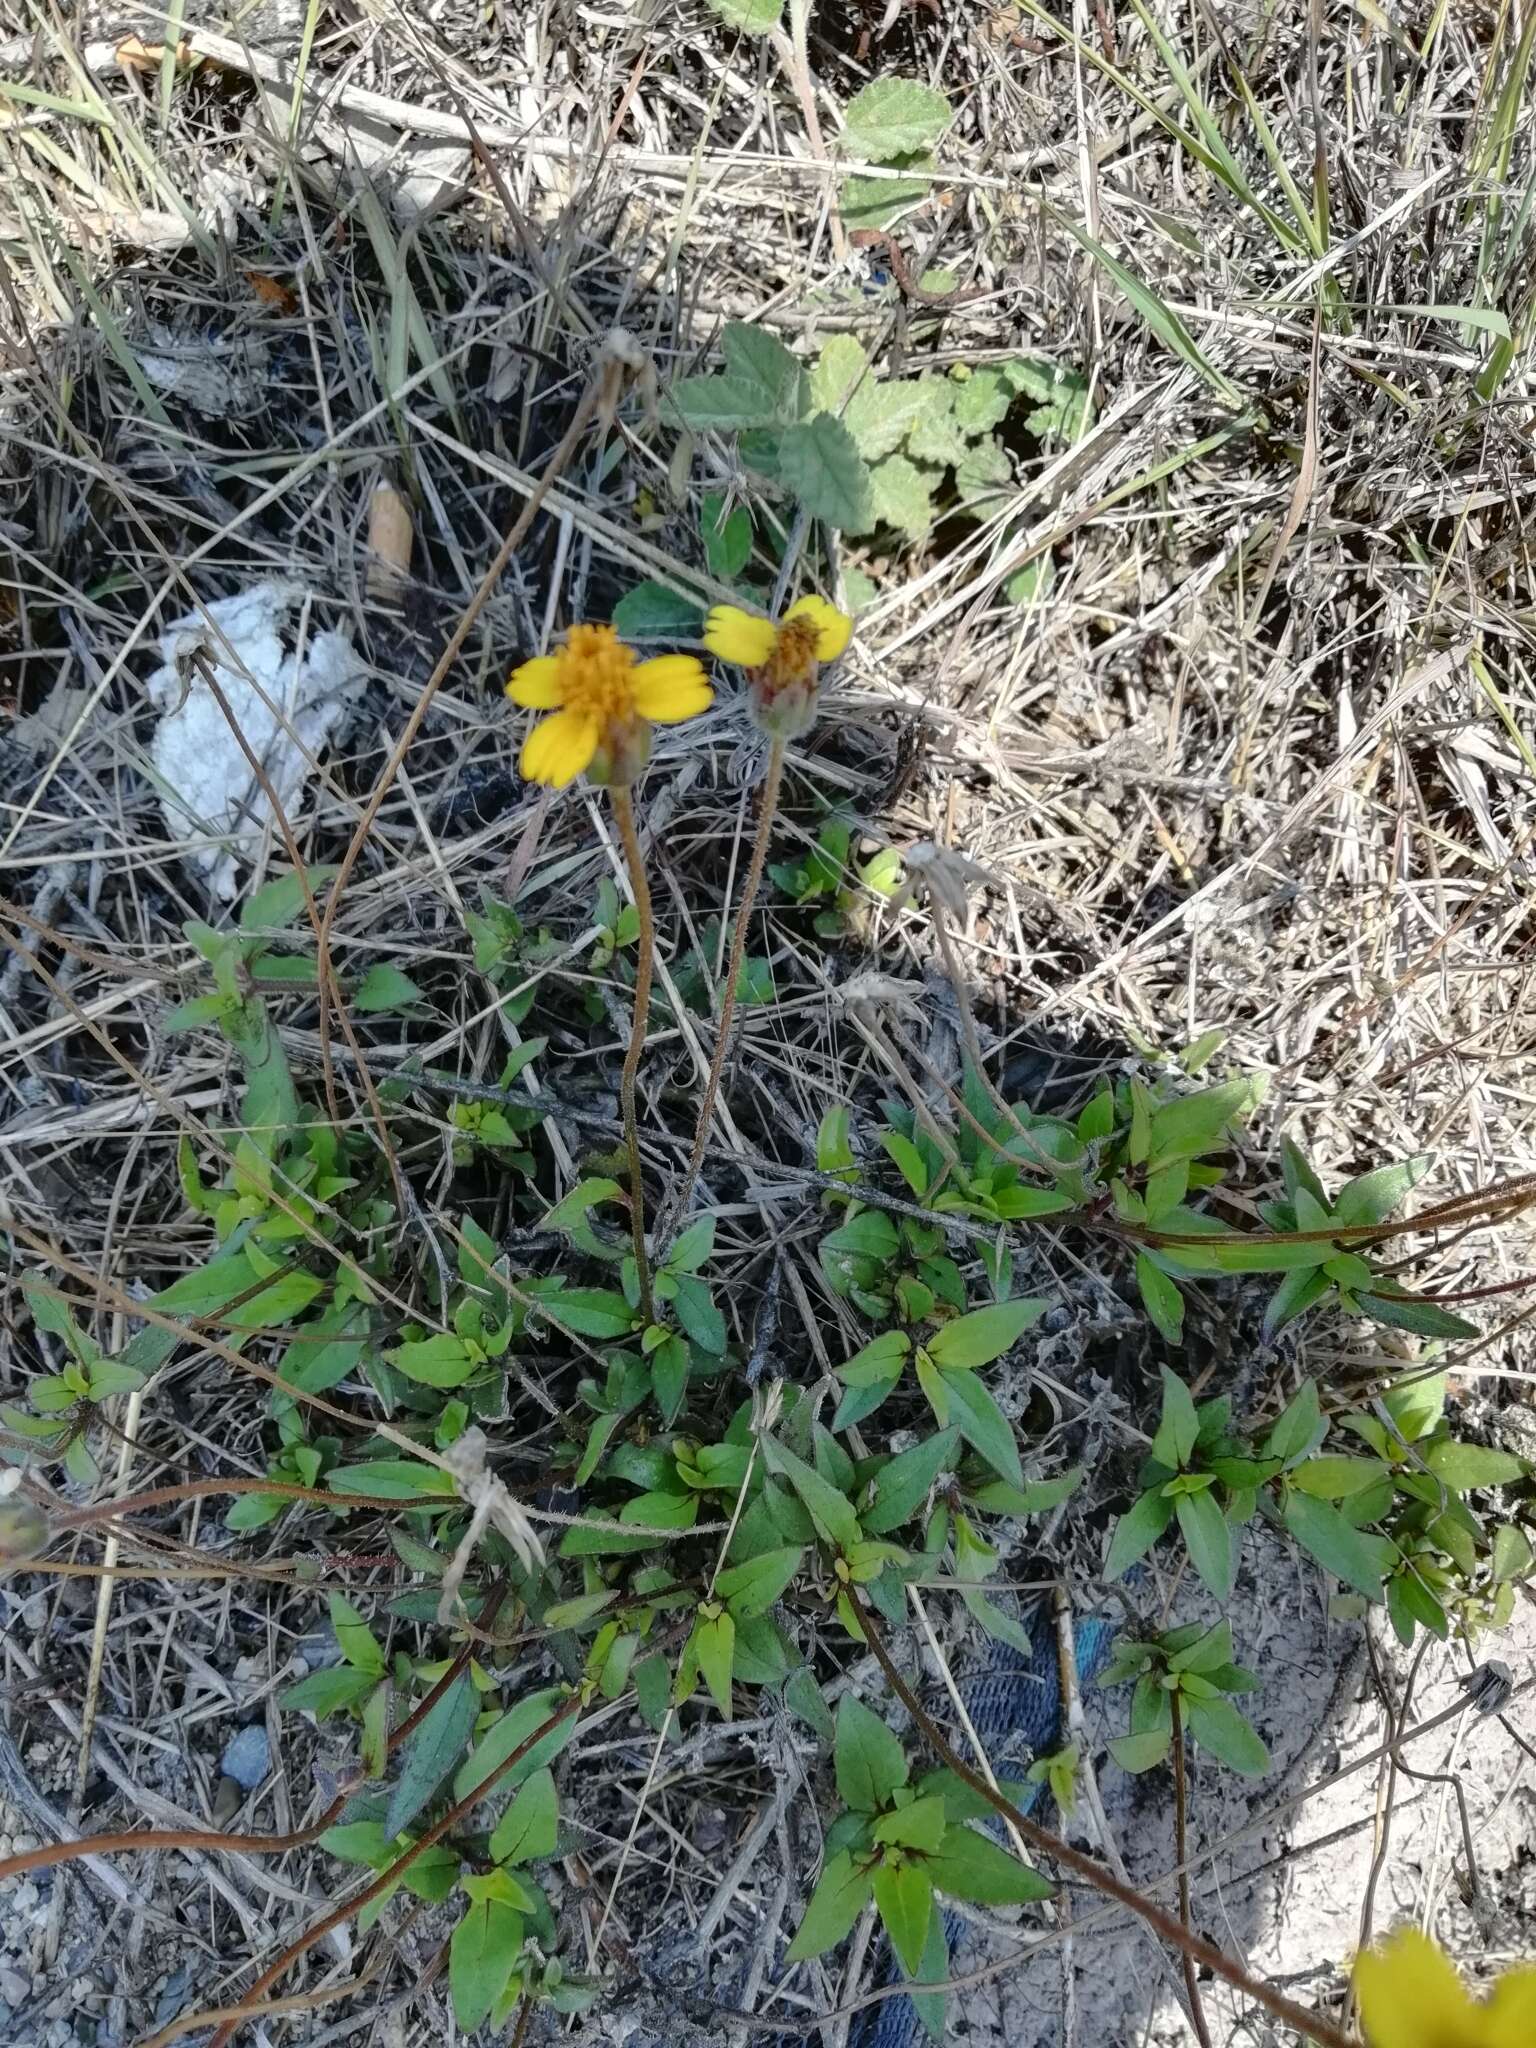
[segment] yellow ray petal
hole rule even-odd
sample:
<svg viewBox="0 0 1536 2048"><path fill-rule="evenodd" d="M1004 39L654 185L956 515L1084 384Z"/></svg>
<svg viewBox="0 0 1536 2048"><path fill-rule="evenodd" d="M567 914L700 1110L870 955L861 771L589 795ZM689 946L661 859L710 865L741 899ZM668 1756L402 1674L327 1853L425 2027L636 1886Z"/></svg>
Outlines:
<svg viewBox="0 0 1536 2048"><path fill-rule="evenodd" d="M543 656L528 660L513 670L506 687L506 694L516 703L526 708L539 709L554 709L563 701L560 660L554 656Z"/></svg>
<svg viewBox="0 0 1536 2048"><path fill-rule="evenodd" d="M560 711L538 722L525 740L520 759L520 769L526 779L557 788L565 787L589 765L596 750L598 735L597 721L568 711Z"/></svg>
<svg viewBox="0 0 1536 2048"><path fill-rule="evenodd" d="M1383 1948L1360 1953L1355 1964L1355 1985L1368 2048L1486 2048L1485 2015L1477 2009L1444 1951L1417 1930L1407 1929L1394 1936Z"/></svg>
<svg viewBox="0 0 1536 2048"><path fill-rule="evenodd" d="M777 631L771 621L729 605L718 605L711 609L706 618L703 638L709 650L723 660L745 667L757 667L767 660L776 643Z"/></svg>
<svg viewBox="0 0 1536 2048"><path fill-rule="evenodd" d="M1509 1972L1497 1983L1486 2010L1484 2039L1487 2048L1529 2048L1536 2040L1536 1968L1527 1967Z"/></svg>
<svg viewBox="0 0 1536 2048"><path fill-rule="evenodd" d="M818 634L817 659L824 663L833 661L846 649L853 630L853 621L821 597L811 594L796 601L785 614L786 618L807 617L816 625Z"/></svg>
<svg viewBox="0 0 1536 2048"><path fill-rule="evenodd" d="M712 701L713 693L698 658L688 655L667 655L653 658L639 664L632 672L634 703L641 716L654 723L674 723L683 721L705 710Z"/></svg>

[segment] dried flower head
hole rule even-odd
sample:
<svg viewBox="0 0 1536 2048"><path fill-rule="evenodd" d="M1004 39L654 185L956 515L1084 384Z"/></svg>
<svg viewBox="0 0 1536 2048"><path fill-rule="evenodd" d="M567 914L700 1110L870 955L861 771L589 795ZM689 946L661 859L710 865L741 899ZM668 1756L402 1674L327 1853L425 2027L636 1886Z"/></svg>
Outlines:
<svg viewBox="0 0 1536 2048"><path fill-rule="evenodd" d="M511 673L506 692L517 705L553 713L536 724L523 745L519 766L525 778L556 788L564 787L585 771L594 782L627 785L636 779L649 758L651 725L683 722L708 708L714 696L698 658L688 655L665 655L641 661L610 625L575 624L563 644L556 652L526 661Z"/></svg>
<svg viewBox="0 0 1536 2048"><path fill-rule="evenodd" d="M965 920L969 893L974 887L1002 887L999 877L958 851L925 841L912 844L901 857L906 879L891 904L895 910L924 894L963 925Z"/></svg>
<svg viewBox="0 0 1536 2048"><path fill-rule="evenodd" d="M807 595L790 606L779 623L728 604L713 607L706 618L704 641L712 654L747 670L754 718L763 731L779 739L793 738L808 729L816 717L821 667L842 655L852 634L852 620L821 597Z"/></svg>

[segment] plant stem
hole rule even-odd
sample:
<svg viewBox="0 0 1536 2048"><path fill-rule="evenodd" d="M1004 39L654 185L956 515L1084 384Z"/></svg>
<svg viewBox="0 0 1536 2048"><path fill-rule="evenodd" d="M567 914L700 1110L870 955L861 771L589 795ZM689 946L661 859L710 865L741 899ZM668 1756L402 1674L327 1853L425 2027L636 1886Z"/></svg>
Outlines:
<svg viewBox="0 0 1536 2048"><path fill-rule="evenodd" d="M1176 1858L1178 1869L1178 1899L1179 1919L1186 1932L1192 1932L1191 1892L1187 1862L1187 1791L1183 1721L1179 1694L1176 1689L1170 1696L1172 1715L1172 1762L1174 1775ZM1210 2035L1202 2004L1194 1959L1186 1948L1180 1956L1191 2019L1201 2048L1211 2048Z"/></svg>
<svg viewBox="0 0 1536 2048"><path fill-rule="evenodd" d="M771 742L761 795L759 821L749 861L740 908L734 926L720 1010L716 1041L681 1189L668 1213L679 1222L685 1215L702 1162L729 1044L739 982L744 962L748 926L761 884L773 822L778 807L786 744L776 737Z"/></svg>
<svg viewBox="0 0 1536 2048"><path fill-rule="evenodd" d="M637 1270L641 1311L648 1325L655 1320L650 1268L646 1243L644 1191L636 1109L636 1076L645 1041L653 971L654 931L651 897L629 789L616 784L610 791L613 811L624 850L639 924L631 1033L621 1075L621 1101L630 1177L632 1243Z"/></svg>
<svg viewBox="0 0 1536 2048"><path fill-rule="evenodd" d="M956 1001L966 1052L979 1084L1024 1144L1034 1163L1053 1176L1063 1171L1060 1163L1053 1159L1024 1125L986 1071L969 993L946 920L945 912L936 895L929 894L928 909L946 974Z"/></svg>
<svg viewBox="0 0 1536 2048"><path fill-rule="evenodd" d="M1160 1937L1260 2004L1265 2010L1325 2048L1355 2048L1347 2035L1322 2017L1303 2008L1248 1973L1216 1947L1190 1932L1171 1914L1092 1858L1030 1819L958 1755L892 1660L882 1626L855 1587L848 1587L848 1597L883 1674L936 1754L966 1785L1006 1820L1028 1844L1144 1921Z"/></svg>

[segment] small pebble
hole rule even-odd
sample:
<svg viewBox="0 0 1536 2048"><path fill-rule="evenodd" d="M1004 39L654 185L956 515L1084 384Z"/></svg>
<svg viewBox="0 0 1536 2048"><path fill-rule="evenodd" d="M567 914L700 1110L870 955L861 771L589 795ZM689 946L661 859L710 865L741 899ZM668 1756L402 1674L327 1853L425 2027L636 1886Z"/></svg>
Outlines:
<svg viewBox="0 0 1536 2048"><path fill-rule="evenodd" d="M30 1993L29 1980L16 1969L9 1967L0 1967L0 1999L14 2011L18 2010L27 2003Z"/></svg>
<svg viewBox="0 0 1536 2048"><path fill-rule="evenodd" d="M245 1792L253 1791L267 1775L270 1765L270 1751L267 1733L263 1724L256 1722L239 1729L227 1744L220 1762L221 1773L234 1781Z"/></svg>

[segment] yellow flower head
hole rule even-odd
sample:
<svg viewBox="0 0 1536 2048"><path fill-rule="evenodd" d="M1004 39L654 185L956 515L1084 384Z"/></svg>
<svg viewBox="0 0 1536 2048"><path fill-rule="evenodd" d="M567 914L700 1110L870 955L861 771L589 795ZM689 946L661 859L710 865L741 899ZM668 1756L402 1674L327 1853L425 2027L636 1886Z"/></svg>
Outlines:
<svg viewBox="0 0 1536 2048"><path fill-rule="evenodd" d="M1486 2002L1473 1999L1443 1951L1419 1931L1401 1930L1381 1948L1360 1953L1355 1966L1355 1987L1368 2048L1530 2048L1536 2041L1536 1969L1524 1968L1504 1974Z"/></svg>
<svg viewBox="0 0 1536 2048"><path fill-rule="evenodd" d="M651 724L683 722L708 708L714 695L697 657L669 654L641 661L610 625L577 624L557 652L526 661L513 671L506 688L508 696L520 706L554 713L535 724L522 747L520 766L523 777L558 789L586 770L595 782L629 784L649 759Z"/></svg>
<svg viewBox="0 0 1536 2048"><path fill-rule="evenodd" d="M748 673L753 711L760 728L778 738L793 737L809 728L816 714L821 666L836 659L845 650L852 632L852 620L821 598L810 594L793 604L778 623L731 605L716 605L707 616L704 634L706 647L719 658L743 667Z"/></svg>

